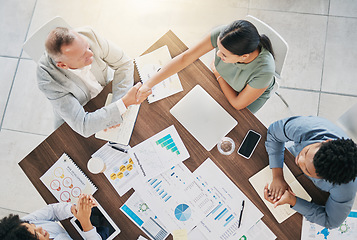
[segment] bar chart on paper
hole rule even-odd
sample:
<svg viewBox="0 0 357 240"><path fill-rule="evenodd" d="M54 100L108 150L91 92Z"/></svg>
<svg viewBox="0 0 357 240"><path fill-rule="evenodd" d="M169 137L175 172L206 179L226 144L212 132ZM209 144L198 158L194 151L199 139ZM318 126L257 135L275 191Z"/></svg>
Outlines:
<svg viewBox="0 0 357 240"><path fill-rule="evenodd" d="M169 127L137 145L128 151L136 165L139 166L139 171L141 171L142 175L148 179L156 176L171 168L181 162L189 158L189 154L178 133L173 125Z"/></svg>
<svg viewBox="0 0 357 240"><path fill-rule="evenodd" d="M166 191L162 185L162 180L158 180L157 178L153 179L148 180L148 181L151 186L155 191L161 198L164 202L166 202L173 196Z"/></svg>
<svg viewBox="0 0 357 240"><path fill-rule="evenodd" d="M164 137L156 141L156 144L161 146L161 147L166 149L178 155L180 154L180 153L177 147L170 134L169 134Z"/></svg>

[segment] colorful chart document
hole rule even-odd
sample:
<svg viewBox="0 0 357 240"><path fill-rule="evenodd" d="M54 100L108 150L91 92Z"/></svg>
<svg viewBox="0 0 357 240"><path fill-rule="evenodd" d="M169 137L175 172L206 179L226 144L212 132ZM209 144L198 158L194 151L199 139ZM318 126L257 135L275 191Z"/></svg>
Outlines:
<svg viewBox="0 0 357 240"><path fill-rule="evenodd" d="M264 188L266 184L272 182L272 171L268 166L250 178L249 181L268 208L279 223L283 222L285 220L294 214L296 212L287 204L281 205L274 208L274 205L266 200L265 201L264 194ZM299 197L311 202L311 198L305 190L301 185L296 179L288 167L284 164L283 168L284 178L295 194Z"/></svg>
<svg viewBox="0 0 357 240"><path fill-rule="evenodd" d="M209 157L208 159L197 168L194 173L202 188L208 193L212 194L217 203L217 204L200 223L198 227L203 234L209 239L226 240L237 239L247 232L249 228L253 226L263 215L260 211L240 190L214 163ZM241 204L243 200L245 202L241 218L240 216L240 213L242 209ZM241 223L239 227L239 219L241 219Z"/></svg>
<svg viewBox="0 0 357 240"><path fill-rule="evenodd" d="M317 224L309 222L304 216L303 219L301 240L355 240L357 237L357 211L352 210L347 218L338 228L334 229L328 229L321 226Z"/></svg>
<svg viewBox="0 0 357 240"><path fill-rule="evenodd" d="M134 192L130 197L120 209L127 217L131 220L151 238L149 239L157 240L161 240L166 239L169 233L161 222L155 214L150 208L147 202L143 200L137 192Z"/></svg>
<svg viewBox="0 0 357 240"><path fill-rule="evenodd" d="M60 202L66 202L77 203L80 194L93 194L97 189L96 187L82 171L73 161L68 155L64 153L47 171L40 179L49 190L56 198Z"/></svg>
<svg viewBox="0 0 357 240"><path fill-rule="evenodd" d="M163 66L171 60L171 56L167 46L166 45L154 51L139 57L135 59L135 62L142 82L144 82L151 78L154 74L158 72L161 68ZM149 104L172 95L179 92L183 90L180 80L177 74L175 74L170 77L166 79L152 88L152 94L148 98Z"/></svg>
<svg viewBox="0 0 357 240"><path fill-rule="evenodd" d="M104 145L93 154L92 157L98 157L102 159L106 165L106 169L104 172L104 174L117 192L121 196L125 194L129 190L132 188L132 182L139 174L136 166L131 158L129 154L125 153L112 147L121 146L122 149L123 146L116 144L110 144L108 143Z"/></svg>
<svg viewBox="0 0 357 240"><path fill-rule="evenodd" d="M189 158L189 154L180 137L174 126L173 125L160 132L139 144L132 148L128 151L130 155L142 176L146 179L148 179L156 176L171 168L177 164Z"/></svg>
<svg viewBox="0 0 357 240"><path fill-rule="evenodd" d="M217 204L212 195L205 190L187 167L182 162L169 170L158 176L148 179L145 184L138 181L134 182L134 188L148 203L151 208L164 223L170 232L179 229L186 229L188 232L196 226Z"/></svg>

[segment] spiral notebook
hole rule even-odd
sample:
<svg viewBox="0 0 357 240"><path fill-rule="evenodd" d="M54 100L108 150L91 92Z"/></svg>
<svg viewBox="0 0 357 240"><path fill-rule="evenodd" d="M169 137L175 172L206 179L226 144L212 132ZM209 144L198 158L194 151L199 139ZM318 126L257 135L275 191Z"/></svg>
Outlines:
<svg viewBox="0 0 357 240"><path fill-rule="evenodd" d="M144 82L148 80L165 65L171 60L171 56L167 45L166 45L149 53L141 56L137 58L135 58L135 62L142 82ZM175 74L156 85L152 89L152 94L148 98L149 104L154 102L170 96L179 92L183 91L183 89L179 78L177 74Z"/></svg>
<svg viewBox="0 0 357 240"><path fill-rule="evenodd" d="M97 188L91 181L74 162L65 152L46 172L46 173L39 178L48 189L56 198L60 202L66 202L77 203L78 198L80 194L92 194L96 192Z"/></svg>

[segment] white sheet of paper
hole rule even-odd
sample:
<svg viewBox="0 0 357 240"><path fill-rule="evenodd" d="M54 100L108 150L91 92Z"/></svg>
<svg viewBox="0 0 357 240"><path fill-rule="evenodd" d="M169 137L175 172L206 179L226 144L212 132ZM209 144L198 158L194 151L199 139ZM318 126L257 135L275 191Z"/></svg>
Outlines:
<svg viewBox="0 0 357 240"><path fill-rule="evenodd" d="M276 235L272 232L262 220L259 220L256 224L251 227L239 240L274 240L276 239Z"/></svg>
<svg viewBox="0 0 357 240"><path fill-rule="evenodd" d="M98 157L102 159L106 165L106 169L104 172L104 174L109 181L120 196L123 196L126 192L132 188L132 182L139 174L136 166L130 157L130 155L117 150L112 148L110 143L104 145L93 154L92 157Z"/></svg>
<svg viewBox="0 0 357 240"><path fill-rule="evenodd" d="M272 171L269 166L267 166L259 172L250 178L249 181L268 208L279 223L281 223L288 218L296 212L287 204L281 205L274 208L274 205L264 199L264 188L267 183L270 184L272 181ZM288 167L284 163L283 171L285 180L297 196L311 202L311 198L305 190L301 185L296 179Z"/></svg>
<svg viewBox="0 0 357 240"><path fill-rule="evenodd" d="M150 208L146 201L144 201L138 193L134 192L130 197L123 205L120 209L128 218L132 221L142 230L153 240L164 240L169 234L162 222L159 220L155 214Z"/></svg>
<svg viewBox="0 0 357 240"><path fill-rule="evenodd" d="M189 231L195 227L217 204L213 197L204 189L191 172L182 162L164 173L145 182L136 181L134 184L134 188L148 203L151 208L164 223L169 231L180 229L185 229Z"/></svg>
<svg viewBox="0 0 357 240"><path fill-rule="evenodd" d="M126 112L122 115L123 121L119 126L111 127L98 132L95 135L96 138L104 140L122 144L124 145L128 145L131 137L136 120L139 111L140 105L132 105L128 107ZM112 94L110 93L107 98L105 105L106 106L112 102Z"/></svg>
<svg viewBox="0 0 357 240"><path fill-rule="evenodd" d="M205 162L200 165L194 172L195 177L199 180L201 185L204 186L205 191L211 193L218 202L218 204L198 226L201 232L209 239L219 239L224 240L237 239L241 236L260 219L263 215L260 211L240 190L216 165L209 157ZM244 199L245 205L239 229L238 225L241 208L241 204Z"/></svg>
<svg viewBox="0 0 357 240"><path fill-rule="evenodd" d="M171 56L167 46L166 45L149 53L139 57L135 59L135 61L142 83L148 80L166 64L171 60ZM176 73L158 84L152 88L152 94L148 98L149 104L172 95L179 92L183 90L180 80Z"/></svg>
<svg viewBox="0 0 357 240"><path fill-rule="evenodd" d="M128 151L136 165L139 166L139 171L146 179L151 178L160 174L174 166L179 163L189 158L189 154L173 124L171 126L165 129L146 140L135 146Z"/></svg>
<svg viewBox="0 0 357 240"><path fill-rule="evenodd" d="M351 211L349 215L345 221L337 228L333 229L328 229L321 226L317 224L309 222L304 216L303 219L301 240L355 240L357 236L357 211Z"/></svg>

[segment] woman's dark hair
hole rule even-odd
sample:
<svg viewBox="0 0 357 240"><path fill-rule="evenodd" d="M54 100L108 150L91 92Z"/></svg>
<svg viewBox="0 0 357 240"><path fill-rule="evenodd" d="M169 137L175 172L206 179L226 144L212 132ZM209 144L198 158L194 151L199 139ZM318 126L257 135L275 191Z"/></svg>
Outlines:
<svg viewBox="0 0 357 240"><path fill-rule="evenodd" d="M248 21L244 20L237 20L232 23L225 28L219 35L219 39L224 48L225 48L232 53L239 56L250 53L254 51L258 48L262 47L266 49L274 56L273 49L269 38L265 34L259 35L259 34L256 28L253 24Z"/></svg>
<svg viewBox="0 0 357 240"><path fill-rule="evenodd" d="M19 216L10 214L10 215L0 220L0 239L5 240L37 240L37 236L36 238L31 232L29 232L26 226L22 225L23 221L19 219Z"/></svg>

